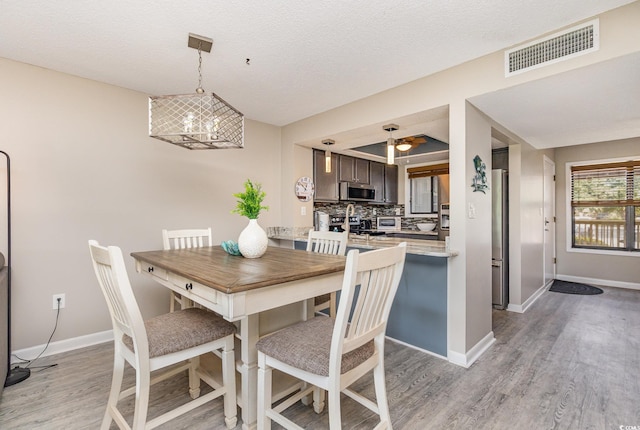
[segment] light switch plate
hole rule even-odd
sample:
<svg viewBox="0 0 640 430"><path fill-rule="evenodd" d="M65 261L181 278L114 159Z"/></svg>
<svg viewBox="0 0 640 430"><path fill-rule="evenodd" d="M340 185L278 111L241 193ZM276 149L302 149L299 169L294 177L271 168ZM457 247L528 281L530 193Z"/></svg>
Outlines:
<svg viewBox="0 0 640 430"><path fill-rule="evenodd" d="M471 219L475 219L476 217L476 209L474 204L473 203L469 203L468 210L468 218Z"/></svg>

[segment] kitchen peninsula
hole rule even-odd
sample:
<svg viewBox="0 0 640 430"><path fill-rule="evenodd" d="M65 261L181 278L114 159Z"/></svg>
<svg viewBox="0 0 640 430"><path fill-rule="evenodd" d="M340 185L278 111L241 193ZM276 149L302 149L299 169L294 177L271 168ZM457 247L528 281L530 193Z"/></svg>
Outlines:
<svg viewBox="0 0 640 430"><path fill-rule="evenodd" d="M387 337L444 358L447 358L447 317L448 259L457 255L456 251L447 250L444 241L425 240L401 238L390 236L371 236L350 234L347 250L358 249L362 252L383 247L394 246L401 242L407 242L407 254L402 278L392 308L387 328ZM298 249L306 249L308 228L268 228L268 236L273 244L285 247L294 247Z"/></svg>

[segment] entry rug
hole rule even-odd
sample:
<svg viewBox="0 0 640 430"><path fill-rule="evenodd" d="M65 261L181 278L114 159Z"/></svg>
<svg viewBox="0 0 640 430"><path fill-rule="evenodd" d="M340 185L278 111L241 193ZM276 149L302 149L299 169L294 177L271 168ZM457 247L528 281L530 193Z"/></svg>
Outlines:
<svg viewBox="0 0 640 430"><path fill-rule="evenodd" d="M593 295L602 294L603 290L597 287L580 283L570 282L558 280L554 280L553 284L549 289L549 291L568 294L589 295Z"/></svg>

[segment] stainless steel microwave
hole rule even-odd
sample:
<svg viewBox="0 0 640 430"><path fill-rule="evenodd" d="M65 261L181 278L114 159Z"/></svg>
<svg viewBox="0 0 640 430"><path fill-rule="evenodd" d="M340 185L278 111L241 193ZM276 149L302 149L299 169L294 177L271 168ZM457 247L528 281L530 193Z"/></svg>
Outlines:
<svg viewBox="0 0 640 430"><path fill-rule="evenodd" d="M355 183L351 182L341 182L339 192L339 199L343 201L375 201L375 191L374 187L368 184Z"/></svg>

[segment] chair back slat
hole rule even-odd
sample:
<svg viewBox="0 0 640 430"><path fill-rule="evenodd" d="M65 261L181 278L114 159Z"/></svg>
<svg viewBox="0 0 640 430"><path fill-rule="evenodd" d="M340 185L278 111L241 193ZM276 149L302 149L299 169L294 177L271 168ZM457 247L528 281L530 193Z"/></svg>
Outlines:
<svg viewBox="0 0 640 430"><path fill-rule="evenodd" d="M403 270L406 252L406 242L394 247L381 249L360 254L356 249L348 252L345 272L332 340L330 358L331 362L330 369L340 369L340 356L372 340L377 337L382 342L393 300L397 290Z"/></svg>
<svg viewBox="0 0 640 430"><path fill-rule="evenodd" d="M308 234L307 246L306 250L310 252L322 253L322 254L345 255L348 235L348 232L326 232L310 230Z"/></svg>
<svg viewBox="0 0 640 430"><path fill-rule="evenodd" d="M122 341L122 334L126 334L132 338L137 349L142 346L139 342L143 342L146 350L147 338L143 320L127 275L123 257L120 248L114 246L102 247L96 241L90 240L89 247L93 262L94 271L106 301L112 321L114 332L114 339L117 343Z"/></svg>
<svg viewBox="0 0 640 430"><path fill-rule="evenodd" d="M183 249L198 248L206 246L212 246L212 235L211 228L206 229L200 229L162 230L163 238L163 247L165 250L174 249Z"/></svg>

